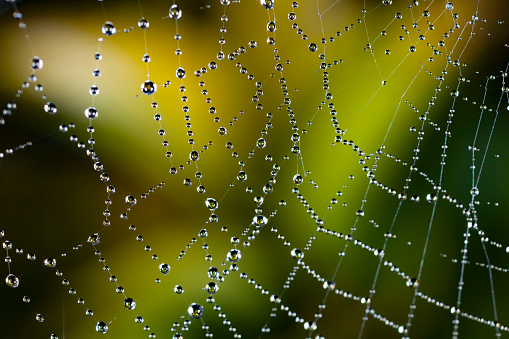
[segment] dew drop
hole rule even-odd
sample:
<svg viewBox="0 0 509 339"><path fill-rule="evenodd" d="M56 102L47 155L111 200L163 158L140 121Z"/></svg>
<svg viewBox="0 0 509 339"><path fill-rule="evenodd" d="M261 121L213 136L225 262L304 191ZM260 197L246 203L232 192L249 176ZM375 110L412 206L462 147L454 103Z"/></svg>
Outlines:
<svg viewBox="0 0 509 339"><path fill-rule="evenodd" d="M186 77L186 73L184 69L185 68L179 67L176 71L176 77L179 79L184 79Z"/></svg>
<svg viewBox="0 0 509 339"><path fill-rule="evenodd" d="M215 267L210 267L208 270L208 277L211 279L216 279L218 277L219 273L218 269Z"/></svg>
<svg viewBox="0 0 509 339"><path fill-rule="evenodd" d="M99 321L101 322L97 322L96 327L96 331L100 333L105 334L107 332L108 328L107 324L105 322Z"/></svg>
<svg viewBox="0 0 509 339"><path fill-rule="evenodd" d="M171 268L170 265L169 265L165 263L161 263L159 266L159 269L161 273L165 274L165 275L169 273Z"/></svg>
<svg viewBox="0 0 509 339"><path fill-rule="evenodd" d="M99 233L95 233L91 235L88 238L87 242L93 245L96 245L100 243Z"/></svg>
<svg viewBox="0 0 509 339"><path fill-rule="evenodd" d="M274 0L260 0L261 5L266 9L269 10L274 8Z"/></svg>
<svg viewBox="0 0 509 339"><path fill-rule="evenodd" d="M215 294L219 289L219 287L217 283L215 282L209 282L205 287L206 291L210 294Z"/></svg>
<svg viewBox="0 0 509 339"><path fill-rule="evenodd" d="M189 156L190 160L194 161L198 161L199 159L199 153L197 151L193 150L194 151L190 152L190 155Z"/></svg>
<svg viewBox="0 0 509 339"><path fill-rule="evenodd" d="M264 148L266 146L266 142L264 138L260 138L257 140L257 144L256 144L258 148Z"/></svg>
<svg viewBox="0 0 509 339"><path fill-rule="evenodd" d="M127 195L129 196L126 196L125 200L126 204L130 205L128 206L133 206L137 204L137 201L135 197L131 195Z"/></svg>
<svg viewBox="0 0 509 339"><path fill-rule="evenodd" d="M430 203L435 203L437 200L437 196L434 194L429 193L428 195L427 193L426 200Z"/></svg>
<svg viewBox="0 0 509 339"><path fill-rule="evenodd" d="M238 180L243 182L243 181L247 180L247 173L243 171L239 171L238 176L237 174L237 178Z"/></svg>
<svg viewBox="0 0 509 339"><path fill-rule="evenodd" d="M44 261L44 265L47 267L54 268L56 265L56 259L52 258L46 258Z"/></svg>
<svg viewBox="0 0 509 339"><path fill-rule="evenodd" d="M142 18L138 21L138 26L143 29L145 29L149 27L149 23L144 17Z"/></svg>
<svg viewBox="0 0 509 339"><path fill-rule="evenodd" d="M143 93L147 95L151 95L155 93L157 90L157 85L151 81L149 80L148 80L141 84L141 88L142 92Z"/></svg>
<svg viewBox="0 0 509 339"><path fill-rule="evenodd" d="M418 282L417 278L409 278L406 283L407 287L409 287L415 289L419 286L419 280Z"/></svg>
<svg viewBox="0 0 509 339"><path fill-rule="evenodd" d="M268 220L265 216L261 215L257 215L253 218L253 222L252 223L254 226L261 227L265 226L267 224Z"/></svg>
<svg viewBox="0 0 509 339"><path fill-rule="evenodd" d="M42 68L43 67L43 63L42 59L41 59L37 56L36 56L32 59L31 64L31 68L34 70L38 70Z"/></svg>
<svg viewBox="0 0 509 339"><path fill-rule="evenodd" d="M182 12L180 8L175 4L174 4L170 7L169 12L169 17L172 19L177 20L181 18L182 16Z"/></svg>
<svg viewBox="0 0 509 339"><path fill-rule="evenodd" d="M89 107L84 111L85 117L86 117L90 119L94 119L98 116L98 112L96 108L94 107Z"/></svg>
<svg viewBox="0 0 509 339"><path fill-rule="evenodd" d="M131 310L135 309L136 305L136 303L133 299L128 297L129 298L125 298L124 303L125 308Z"/></svg>
<svg viewBox="0 0 509 339"><path fill-rule="evenodd" d="M212 198L208 198L205 200L205 204L208 209L212 211L216 210L218 206L218 204L216 200Z"/></svg>
<svg viewBox="0 0 509 339"><path fill-rule="evenodd" d="M95 85L94 85L90 87L89 92L92 95L97 95L99 94L99 90L97 86Z"/></svg>
<svg viewBox="0 0 509 339"><path fill-rule="evenodd" d="M6 285L13 288L17 288L19 285L19 280L15 275L11 274L9 274L5 279Z"/></svg>
<svg viewBox="0 0 509 339"><path fill-rule="evenodd" d="M240 250L236 249L233 249L229 251L227 255L227 260L230 262L236 263L237 262L241 259L241 254Z"/></svg>
<svg viewBox="0 0 509 339"><path fill-rule="evenodd" d="M291 254L292 258L297 259L302 259L304 257L304 253L299 249L295 248L291 250Z"/></svg>
<svg viewBox="0 0 509 339"><path fill-rule="evenodd" d="M189 316L194 317L192 318L198 319L202 317L203 313L203 306L200 305L195 303L193 303L189 306L188 311Z"/></svg>
<svg viewBox="0 0 509 339"><path fill-rule="evenodd" d="M54 103L50 102L47 102L44 106L45 113L46 112L50 114L55 114L57 111L57 109Z"/></svg>
<svg viewBox="0 0 509 339"><path fill-rule="evenodd" d="M102 33L107 36L110 36L116 33L116 31L117 31L112 22L108 21L102 26Z"/></svg>

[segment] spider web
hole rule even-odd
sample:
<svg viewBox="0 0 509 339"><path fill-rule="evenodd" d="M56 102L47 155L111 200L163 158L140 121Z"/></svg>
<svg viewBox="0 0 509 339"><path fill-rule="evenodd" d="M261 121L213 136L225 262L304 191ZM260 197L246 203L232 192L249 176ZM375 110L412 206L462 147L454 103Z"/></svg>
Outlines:
<svg viewBox="0 0 509 339"><path fill-rule="evenodd" d="M6 254L1 291L3 312L1 323L5 338L197 338L342 337L349 338L504 337L508 331L507 254L506 165L508 93L507 10L504 2L384 1L193 1L160 2L140 1L57 1L2 2L1 34L4 45L1 96L5 105L0 121L2 240Z"/></svg>

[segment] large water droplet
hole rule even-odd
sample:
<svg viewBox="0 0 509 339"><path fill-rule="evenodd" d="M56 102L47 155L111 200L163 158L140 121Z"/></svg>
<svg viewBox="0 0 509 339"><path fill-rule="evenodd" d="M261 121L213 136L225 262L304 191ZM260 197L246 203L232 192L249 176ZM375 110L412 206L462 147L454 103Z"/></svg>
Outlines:
<svg viewBox="0 0 509 339"><path fill-rule="evenodd" d="M98 112L96 108L94 107L88 107L84 112L85 116L90 119L94 119L98 116Z"/></svg>
<svg viewBox="0 0 509 339"><path fill-rule="evenodd" d="M177 20L181 18L182 17L182 13L181 9L178 8L176 4L174 4L170 7L169 12L169 17L175 20Z"/></svg>
<svg viewBox="0 0 509 339"><path fill-rule="evenodd" d="M108 21L102 26L102 33L107 36L110 36L116 33L116 29L113 24L112 22Z"/></svg>
<svg viewBox="0 0 509 339"><path fill-rule="evenodd" d="M145 18L141 18L138 23L138 26L143 29L145 29L149 27L149 23Z"/></svg>
<svg viewBox="0 0 509 339"><path fill-rule="evenodd" d="M5 281L7 285L8 286L14 288L18 287L19 285L19 280L15 275L11 274L10 274L6 277Z"/></svg>
<svg viewBox="0 0 509 339"><path fill-rule="evenodd" d="M141 89L144 94L149 95L153 94L155 93L157 89L157 85L151 81L149 80L148 80L141 84Z"/></svg>
<svg viewBox="0 0 509 339"><path fill-rule="evenodd" d="M209 282L205 287L206 291L210 294L214 294L218 291L219 287L217 283L215 282Z"/></svg>
<svg viewBox="0 0 509 339"><path fill-rule="evenodd" d="M98 233L95 233L91 235L88 237L87 243L88 242L93 245L96 245L100 243L100 239Z"/></svg>
<svg viewBox="0 0 509 339"><path fill-rule="evenodd" d="M260 0L261 5L268 10L269 10L274 8L274 0Z"/></svg>
<svg viewBox="0 0 509 339"><path fill-rule="evenodd" d="M203 306L200 305L195 303L193 303L189 306L188 311L189 316L194 317L192 318L198 319L202 317L203 313Z"/></svg>
<svg viewBox="0 0 509 339"><path fill-rule="evenodd" d="M170 265L169 265L165 263L161 263L159 266L159 269L161 273L165 274L165 275L169 273L171 268Z"/></svg>
<svg viewBox="0 0 509 339"><path fill-rule="evenodd" d="M179 67L176 71L176 77L180 79L182 79L186 77L186 73L184 69L185 68Z"/></svg>
<svg viewBox="0 0 509 339"><path fill-rule="evenodd" d="M124 306L128 309L131 310L135 308L136 307L136 303L133 299L128 297L129 298L125 298L124 302Z"/></svg>
<svg viewBox="0 0 509 339"><path fill-rule="evenodd" d="M241 254L240 250L236 249L233 249L229 251L227 255L227 260L230 262L238 262L241 258Z"/></svg>
<svg viewBox="0 0 509 339"><path fill-rule="evenodd" d="M97 332L105 334L107 332L108 328L107 324L105 322L99 321L101 322L97 322L96 326L96 330Z"/></svg>
<svg viewBox="0 0 509 339"><path fill-rule="evenodd" d="M38 70L42 68L43 67L43 63L42 59L41 59L37 56L36 56L32 59L31 64L31 68L34 70Z"/></svg>
<svg viewBox="0 0 509 339"><path fill-rule="evenodd" d="M57 109L54 103L51 102L47 102L44 106L45 113L46 112L51 114L55 114L57 111Z"/></svg>
<svg viewBox="0 0 509 339"><path fill-rule="evenodd" d="M206 207L210 210L213 211L217 209L218 205L217 201L215 199L211 198L207 198L205 202Z"/></svg>

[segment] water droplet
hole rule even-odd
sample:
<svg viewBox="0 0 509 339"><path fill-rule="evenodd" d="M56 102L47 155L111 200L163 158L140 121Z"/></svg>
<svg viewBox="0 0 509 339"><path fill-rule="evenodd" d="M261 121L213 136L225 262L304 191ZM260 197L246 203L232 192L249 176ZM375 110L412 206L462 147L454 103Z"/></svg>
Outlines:
<svg viewBox="0 0 509 339"><path fill-rule="evenodd" d="M31 68L34 70L38 70L42 68L43 67L43 63L42 59L41 59L37 56L36 56L32 59L31 64Z"/></svg>
<svg viewBox="0 0 509 339"><path fill-rule="evenodd" d="M215 267L210 267L208 270L208 277L211 279L216 279L218 277L219 273L218 269Z"/></svg>
<svg viewBox="0 0 509 339"><path fill-rule="evenodd" d="M183 287L179 285L175 285L174 290L175 293L179 294L183 294L184 292L184 291Z"/></svg>
<svg viewBox="0 0 509 339"><path fill-rule="evenodd" d="M102 33L107 36L110 36L116 33L116 29L113 24L112 22L108 21L102 26Z"/></svg>
<svg viewBox="0 0 509 339"><path fill-rule="evenodd" d="M208 233L206 229L201 229L198 234L200 238L204 239L205 238L208 236Z"/></svg>
<svg viewBox="0 0 509 339"><path fill-rule="evenodd" d="M266 146L266 142L264 138L259 138L257 141L257 147L260 148L264 148Z"/></svg>
<svg viewBox="0 0 509 339"><path fill-rule="evenodd" d="M268 220L265 216L261 215L256 215L253 219L253 220L252 224L258 227L262 227L266 225L268 221Z"/></svg>
<svg viewBox="0 0 509 339"><path fill-rule="evenodd" d="M171 268L170 265L169 265L165 263L161 263L159 266L159 269L161 273L165 274L165 275L169 273Z"/></svg>
<svg viewBox="0 0 509 339"><path fill-rule="evenodd" d="M452 98L453 97L458 97L459 95L459 91L457 90L452 90L450 94Z"/></svg>
<svg viewBox="0 0 509 339"><path fill-rule="evenodd" d="M318 49L316 44L314 43L310 43L308 47L311 52L316 52L317 50Z"/></svg>
<svg viewBox="0 0 509 339"><path fill-rule="evenodd" d="M219 287L217 283L215 282L209 282L205 287L206 291L210 294L215 294L219 289Z"/></svg>
<svg viewBox="0 0 509 339"><path fill-rule="evenodd" d="M334 290L336 286L334 282L329 280L328 280L323 283L323 287L325 290L329 290L330 291Z"/></svg>
<svg viewBox="0 0 509 339"><path fill-rule="evenodd" d="M238 176L237 174L237 178L239 181L243 181L247 180L247 173L243 171L239 171Z"/></svg>
<svg viewBox="0 0 509 339"><path fill-rule="evenodd" d="M13 249L12 248L12 243L10 241L6 240L2 243L2 247L7 250Z"/></svg>
<svg viewBox="0 0 509 339"><path fill-rule="evenodd" d="M269 10L274 8L274 0L260 0L261 5L266 9Z"/></svg>
<svg viewBox="0 0 509 339"><path fill-rule="evenodd" d="M13 288L17 288L19 285L19 280L15 275L11 274L9 274L5 279L6 285Z"/></svg>
<svg viewBox="0 0 509 339"><path fill-rule="evenodd" d="M105 322L99 321L101 322L97 322L96 326L96 330L97 332L105 334L107 332L108 328L107 324Z"/></svg>
<svg viewBox="0 0 509 339"><path fill-rule="evenodd" d="M157 89L157 85L151 81L149 80L148 80L141 84L141 89L144 94L149 95L153 94L155 93Z"/></svg>
<svg viewBox="0 0 509 339"><path fill-rule="evenodd" d="M275 295L271 295L270 297L270 301L275 304L279 304L281 303L281 299L280 296Z"/></svg>
<svg viewBox="0 0 509 339"><path fill-rule="evenodd" d="M428 195L427 193L426 199L429 203L433 203L437 201L437 196L434 194L429 193Z"/></svg>
<svg viewBox="0 0 509 339"><path fill-rule="evenodd" d="M56 265L56 259L52 258L46 258L44 261L44 265L47 267L54 268Z"/></svg>
<svg viewBox="0 0 509 339"><path fill-rule="evenodd" d="M100 239L98 233L91 234L88 238L87 242L93 245L96 245L100 243Z"/></svg>
<svg viewBox="0 0 509 339"><path fill-rule="evenodd" d="M96 108L94 107L89 107L84 111L85 117L86 117L90 119L94 119L98 116L98 112Z"/></svg>
<svg viewBox="0 0 509 339"><path fill-rule="evenodd" d="M174 4L170 7L169 12L169 17L175 20L177 20L181 18L182 17L182 13L181 9L178 8L177 5Z"/></svg>
<svg viewBox="0 0 509 339"><path fill-rule="evenodd" d="M199 159L199 153L197 151L193 150L194 151L190 152L190 155L189 156L190 160L194 161L198 161Z"/></svg>
<svg viewBox="0 0 509 339"><path fill-rule="evenodd" d="M384 0L381 2L385 5L392 5L392 0Z"/></svg>
<svg viewBox="0 0 509 339"><path fill-rule="evenodd" d="M89 92L91 95L95 95L99 94L99 90L97 86L95 85L94 85L90 87Z"/></svg>
<svg viewBox="0 0 509 339"><path fill-rule="evenodd" d="M130 205L128 206L133 206L137 204L137 199L133 196L130 195L126 196L125 200L126 204Z"/></svg>
<svg viewBox="0 0 509 339"><path fill-rule="evenodd" d="M274 21L270 21L267 25L267 31L271 32L275 32L276 28L276 23Z"/></svg>
<svg viewBox="0 0 509 339"><path fill-rule="evenodd" d="M406 283L407 286L411 288L415 288L414 289L418 287L419 285L419 280L418 282L417 278L409 278Z"/></svg>
<svg viewBox="0 0 509 339"><path fill-rule="evenodd" d="M291 254L292 258L297 259L302 259L304 257L304 253L299 249L295 248L291 250Z"/></svg>
<svg viewBox="0 0 509 339"><path fill-rule="evenodd" d="M241 259L241 254L240 250L236 249L233 249L229 251L227 255L227 260L230 262L236 263L237 262Z"/></svg>
<svg viewBox="0 0 509 339"><path fill-rule="evenodd" d="M193 303L189 306L188 311L189 316L194 317L192 318L198 319L202 317L203 313L203 306L200 305L195 303Z"/></svg>
<svg viewBox="0 0 509 339"><path fill-rule="evenodd" d="M185 68L179 67L176 71L176 77L179 79L184 79L186 77L186 73L184 69Z"/></svg>
<svg viewBox="0 0 509 339"><path fill-rule="evenodd" d="M218 204L216 200L212 198L207 198L205 202L206 207L210 210L213 211L217 209L218 208Z"/></svg>
<svg viewBox="0 0 509 339"><path fill-rule="evenodd" d="M124 302L124 306L128 309L131 310L135 308L136 307L136 303L133 299L128 297L129 298L125 298Z"/></svg>
<svg viewBox="0 0 509 339"><path fill-rule="evenodd" d="M41 314L37 314L36 317L36 319L37 321L42 323L43 321L44 323L44 318Z"/></svg>
<svg viewBox="0 0 509 339"><path fill-rule="evenodd" d="M51 102L47 102L44 106L45 113L46 112L51 114L55 114L57 111L57 109L54 103Z"/></svg>
<svg viewBox="0 0 509 339"><path fill-rule="evenodd" d="M303 181L303 177L299 174L295 174L293 178L293 182L298 185L300 185Z"/></svg>
<svg viewBox="0 0 509 339"><path fill-rule="evenodd" d="M149 27L149 23L144 17L142 18L138 21L138 26L143 29L145 29Z"/></svg>

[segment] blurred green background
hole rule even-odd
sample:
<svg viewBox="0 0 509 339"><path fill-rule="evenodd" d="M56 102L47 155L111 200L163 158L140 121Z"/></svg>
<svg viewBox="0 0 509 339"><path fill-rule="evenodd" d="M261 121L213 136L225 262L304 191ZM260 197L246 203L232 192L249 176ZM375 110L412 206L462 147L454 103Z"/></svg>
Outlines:
<svg viewBox="0 0 509 339"><path fill-rule="evenodd" d="M282 287L296 263L289 254L294 246L303 250L311 236L317 237L305 255L304 263L327 281L333 277L346 240L316 232L315 212L329 230L349 234L355 224L354 237L373 248L382 248L399 204L397 193L403 192L418 135L411 127L423 132L417 167L406 194L420 196L420 202L402 201L384 256L408 276L417 277L433 209L425 195L437 192L426 177L439 184L441 157L448 118L452 120L443 177L418 290L448 305L455 306L467 220L462 211L470 202L472 152L468 150L477 132L476 171L480 168L496 115L496 122L482 168L475 207L479 227L489 239L484 243L492 265L507 269L507 133L507 93L501 99L502 73L508 66L507 3L501 2L456 1L454 11L445 10L445 2L419 1L418 6L396 1L388 7L380 1L365 1L366 14L360 1L300 1L297 9L288 1L277 1L274 10L267 10L257 1L244 0L224 6L218 1L177 1L183 15L177 22L181 57L176 56L176 22L167 17L171 1L134 1L25 1L18 3L23 20L13 18L11 3L3 2L0 35L3 47L0 92L1 103L16 102L12 115L4 111L5 126L0 126L1 222L4 238L12 243L10 271L21 279L19 288L0 287L2 338L49 338L52 332L60 338L96 338L96 321L109 322L108 338L144 338L153 332L159 338L172 338L172 323L187 320L187 308L193 301L204 306L203 319L217 339L234 337L206 299L207 269L211 264L223 270L233 235L241 238L239 272L229 272L214 298L243 339L259 337L266 321L272 330L262 338L305 338L309 333L283 310L272 320L270 294L282 295L282 303L306 321L312 321L324 297L322 284L301 268L287 290ZM489 274L484 250L478 232L471 229L461 311L489 320L494 320ZM382 265L371 306L382 316L404 327L414 292L401 277ZM357 338L366 306L331 292L314 336L319 333L327 338ZM380 258L350 243L334 280L337 288L367 298ZM96 80L101 93L93 99L100 116L93 121L96 152L117 191L111 197L111 226L103 227L106 189L85 150L68 140L72 134L85 144L90 136L83 110L93 104L89 89ZM451 337L453 316L449 311L417 298L410 338ZM507 273L492 270L499 323L509 325ZM128 311L87 239L94 232L99 234L102 242L96 246L127 295L137 301L136 309ZM372 185L365 197L369 182L353 144L369 155L386 146L376 168L376 179L396 194ZM255 196L265 196L261 214L272 218L246 249L242 244L254 215ZM460 317L459 337L480 338L495 336L495 328ZM370 316L363 334L364 339L401 337L395 329ZM140 85L146 80L145 33L151 78L159 87L153 97L141 94ZM319 54L323 52L322 36L327 40L325 60L332 100L326 100ZM190 146L183 105L188 105L194 149L201 152L197 163L189 163ZM45 63L18 98L16 94L31 74L30 63L35 54ZM351 146L337 141L328 102L334 103L338 124ZM218 223L208 223L210 212L203 202L210 197L219 200ZM223 61L217 59L222 15L227 15ZM300 134L300 156L291 155L293 118ZM201 320L193 320L184 338L202 338ZM207 263L198 231L208 229L207 243L213 260ZM292 179L297 172L305 177L298 190L309 206L297 200ZM122 221L126 194L136 196L138 203ZM291 105L284 105L278 61L282 67ZM41 263L47 257L56 258L62 277ZM105 37L100 31L105 21L112 21L118 33ZM165 137L158 135L159 125L154 116L153 100L157 102ZM244 161L248 181L238 182L239 161ZM59 110L54 116L44 112L43 105L50 100ZM188 73L182 83L174 75L180 64ZM166 277L157 270L162 261L173 267ZM271 293L263 295L247 279L252 278ZM226 56L242 47L248 49L231 62ZM460 76L465 77L455 101L448 93L457 88ZM136 25L142 15L151 25L144 31ZM276 35L267 32L267 22L275 17ZM258 102L253 101L258 81L264 84ZM273 192L265 195L262 189L274 177ZM168 140L172 158L166 158L162 140ZM255 147L265 129L266 148ZM76 124L65 133L59 132L59 124ZM101 61L95 61L99 38L105 39L100 45ZM201 66L209 70L199 78L193 75ZM177 283L186 291L180 296L172 291ZM364 218L355 217L365 198ZM478 18L472 31L470 23L478 5ZM97 64L102 74L96 79L91 75ZM32 146L6 153L31 140ZM135 315L143 315L144 325L134 323ZM37 261L26 260L26 253L36 253ZM186 87L187 102L182 101L181 85ZM311 42L318 44L317 53L307 49ZM34 319L39 312L46 319L41 324ZM371 170L375 162L373 154L366 164ZM203 195L196 191L200 183L207 189ZM453 13L458 13L458 27L454 29ZM4 276L10 272L6 263L0 269ZM267 44L267 37L275 37L276 46ZM270 174L275 164L281 167L277 175ZM207 67L212 60L218 63L215 71ZM287 18L292 10L298 18L293 22ZM482 102L487 106L478 125ZM218 134L219 127L227 127L227 135ZM178 168L176 176L168 173L171 166ZM22 303L24 294L31 298L31 304ZM248 48L251 40L257 41L257 48ZM94 316L84 315L87 308L93 309ZM429 111L424 124L418 117ZM191 179L192 186L184 186L183 179ZM45 88L42 92L33 89L39 83ZM208 112L211 106L216 107L215 117ZM455 203L441 198L448 193ZM198 241L185 250L194 236ZM175 260L185 249L183 260ZM27 30L17 27L23 21Z"/></svg>

